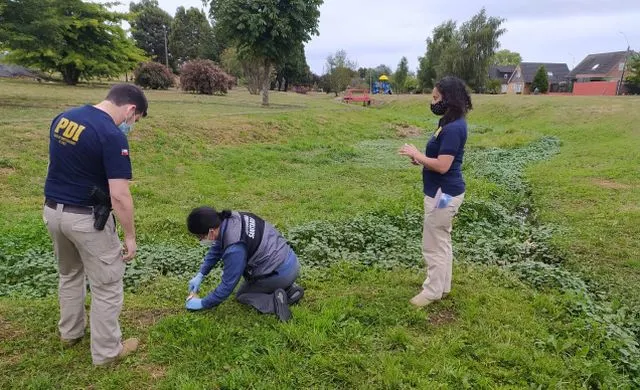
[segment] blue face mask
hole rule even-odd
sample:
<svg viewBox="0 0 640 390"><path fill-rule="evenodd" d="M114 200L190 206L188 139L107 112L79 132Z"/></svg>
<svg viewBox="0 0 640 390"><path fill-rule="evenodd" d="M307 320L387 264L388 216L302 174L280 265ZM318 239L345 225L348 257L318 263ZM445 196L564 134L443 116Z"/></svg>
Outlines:
<svg viewBox="0 0 640 390"><path fill-rule="evenodd" d="M133 124L128 124L129 120L127 119L118 126L119 128L126 137L132 130L133 126Z"/></svg>

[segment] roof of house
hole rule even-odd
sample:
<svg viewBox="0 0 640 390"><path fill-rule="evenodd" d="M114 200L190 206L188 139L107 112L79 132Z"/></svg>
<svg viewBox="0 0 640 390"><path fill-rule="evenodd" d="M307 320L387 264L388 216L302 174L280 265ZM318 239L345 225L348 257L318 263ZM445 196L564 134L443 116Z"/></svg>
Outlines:
<svg viewBox="0 0 640 390"><path fill-rule="evenodd" d="M34 77L32 78L38 77L28 69L21 66L15 65L4 64L0 64L0 77Z"/></svg>
<svg viewBox="0 0 640 390"><path fill-rule="evenodd" d="M493 65L495 66L491 66L491 69L497 70L498 72L505 73L511 73L515 71L516 66L510 65Z"/></svg>
<svg viewBox="0 0 640 390"><path fill-rule="evenodd" d="M557 83L562 81L566 81L569 71L568 65L565 63L544 63L522 62L519 66L525 83L532 83L536 73L541 66L544 66L548 74L549 83Z"/></svg>
<svg viewBox="0 0 640 390"><path fill-rule="evenodd" d="M614 52L590 54L586 57L570 72L570 76L574 77L579 74L596 74L605 75L620 63L624 61L629 52L625 51L617 51L619 52Z"/></svg>
<svg viewBox="0 0 640 390"><path fill-rule="evenodd" d="M507 84L508 80L517 67L513 66L493 65L489 67L488 75L490 79L497 80L501 81L502 84ZM507 76L505 79L505 75Z"/></svg>

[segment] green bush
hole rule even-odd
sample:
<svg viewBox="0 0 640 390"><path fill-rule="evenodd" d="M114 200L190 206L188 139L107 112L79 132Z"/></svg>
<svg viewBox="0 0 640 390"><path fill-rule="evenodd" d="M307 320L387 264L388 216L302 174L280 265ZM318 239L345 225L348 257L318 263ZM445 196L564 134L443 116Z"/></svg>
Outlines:
<svg viewBox="0 0 640 390"><path fill-rule="evenodd" d="M234 78L226 73L211 60L200 60L188 61L182 66L180 80L181 89L185 91L194 92L202 94L225 94L235 82Z"/></svg>
<svg viewBox="0 0 640 390"><path fill-rule="evenodd" d="M134 80L135 84L145 88L165 90L174 85L174 77L172 72L165 66L156 62L148 62L140 65L134 72Z"/></svg>
<svg viewBox="0 0 640 390"><path fill-rule="evenodd" d="M531 88L533 93L537 87L540 93L547 93L549 88L549 83L548 74L546 69L543 64L537 71L534 77Z"/></svg>
<svg viewBox="0 0 640 390"><path fill-rule="evenodd" d="M487 81L486 88L486 93L493 94L500 94L501 92L501 88L502 84L500 80L492 79L491 79Z"/></svg>

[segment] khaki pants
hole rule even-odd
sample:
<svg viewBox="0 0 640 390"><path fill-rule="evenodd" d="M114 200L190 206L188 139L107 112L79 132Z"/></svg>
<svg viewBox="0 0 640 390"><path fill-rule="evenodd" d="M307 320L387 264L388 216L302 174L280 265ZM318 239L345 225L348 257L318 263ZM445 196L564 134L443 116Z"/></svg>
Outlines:
<svg viewBox="0 0 640 390"><path fill-rule="evenodd" d="M125 263L122 258L121 247L113 218L109 218L104 230L99 231L93 228L94 219L93 215L75 214L63 211L63 206L59 204L56 210L44 205L43 218L52 239L59 268L59 296L60 314L59 329L62 339L75 339L83 336L85 331L85 304L86 287L85 274L89 281L92 296L90 318L92 363L100 364L110 360L118 355L122 349L120 328L118 320L123 302L123 279L125 268Z"/></svg>
<svg viewBox="0 0 640 390"><path fill-rule="evenodd" d="M428 299L433 300L437 300L441 299L443 294L447 294L451 291L452 268L453 258L451 237L452 221L464 199L464 194L454 197L446 208L434 209L435 199L427 196L424 197L423 252L424 259L428 269L427 277L423 284L423 292Z"/></svg>

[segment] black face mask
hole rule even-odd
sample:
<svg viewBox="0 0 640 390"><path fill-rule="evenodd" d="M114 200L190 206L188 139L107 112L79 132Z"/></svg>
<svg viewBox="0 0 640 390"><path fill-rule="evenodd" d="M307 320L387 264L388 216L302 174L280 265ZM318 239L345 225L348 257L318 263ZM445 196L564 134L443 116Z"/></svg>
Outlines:
<svg viewBox="0 0 640 390"><path fill-rule="evenodd" d="M431 104L431 110L435 115L440 116L444 115L446 113L447 107L446 102L445 104L444 100L440 100L439 102Z"/></svg>

